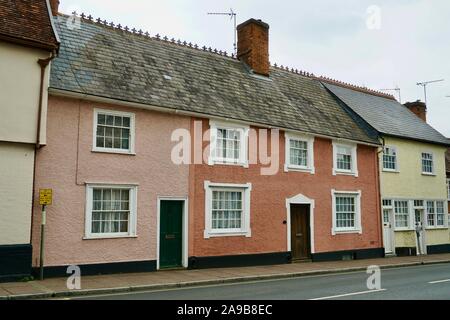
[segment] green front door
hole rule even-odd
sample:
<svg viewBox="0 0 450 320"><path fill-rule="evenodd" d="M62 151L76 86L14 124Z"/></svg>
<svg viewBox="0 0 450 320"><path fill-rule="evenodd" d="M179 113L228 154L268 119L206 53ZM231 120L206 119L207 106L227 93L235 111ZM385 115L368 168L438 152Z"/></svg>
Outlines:
<svg viewBox="0 0 450 320"><path fill-rule="evenodd" d="M182 228L183 210L184 202L182 201L162 200L160 204L160 241L159 264L160 268L165 268L178 267L182 266Z"/></svg>

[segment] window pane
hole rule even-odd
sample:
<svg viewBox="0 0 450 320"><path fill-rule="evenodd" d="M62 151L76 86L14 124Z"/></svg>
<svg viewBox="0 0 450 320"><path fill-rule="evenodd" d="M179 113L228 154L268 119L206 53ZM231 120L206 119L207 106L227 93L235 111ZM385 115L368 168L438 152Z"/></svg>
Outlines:
<svg viewBox="0 0 450 320"><path fill-rule="evenodd" d="M241 223L242 203L242 191L221 191L213 190L212 193L212 206L211 204L212 212L211 216L212 220L212 229L232 229L241 228L242 222Z"/></svg>
<svg viewBox="0 0 450 320"><path fill-rule="evenodd" d="M335 201L336 199L336 228L355 228L355 219L356 211L355 202L356 196L336 196Z"/></svg>
<svg viewBox="0 0 450 320"><path fill-rule="evenodd" d="M239 130L227 129L217 129L216 148L215 154L219 158L230 160L235 162L240 159L241 139L241 133Z"/></svg>
<svg viewBox="0 0 450 320"><path fill-rule="evenodd" d="M401 227L405 228L409 226L409 212L408 201L394 201L395 222L395 226L397 227Z"/></svg>
<svg viewBox="0 0 450 320"><path fill-rule="evenodd" d="M129 194L130 190L128 189L94 188L93 193L92 219L91 232L94 233L111 233L128 232L129 218L130 213L129 208Z"/></svg>
<svg viewBox="0 0 450 320"><path fill-rule="evenodd" d="M384 149L383 158L383 168L385 169L392 170L396 170L396 153L395 149L387 147Z"/></svg>
<svg viewBox="0 0 450 320"><path fill-rule="evenodd" d="M100 148L111 148L118 149L129 150L130 145L129 141L130 137L130 117L126 117L103 114L98 114L98 125L96 131L96 146Z"/></svg>
<svg viewBox="0 0 450 320"><path fill-rule="evenodd" d="M291 139L289 140L290 148L290 164L293 165L302 166L306 167L307 165L307 152L308 154L307 146L307 142L305 141Z"/></svg>

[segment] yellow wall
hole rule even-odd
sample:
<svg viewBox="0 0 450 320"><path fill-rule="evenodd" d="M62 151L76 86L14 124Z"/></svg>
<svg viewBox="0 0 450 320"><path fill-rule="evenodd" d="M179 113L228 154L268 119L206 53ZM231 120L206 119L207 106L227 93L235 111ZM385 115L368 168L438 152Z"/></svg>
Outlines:
<svg viewBox="0 0 450 320"><path fill-rule="evenodd" d="M47 58L51 55L49 52L3 42L0 42L0 106L1 110L0 125L0 141L18 142L27 143L35 143L36 138L38 111L38 105L40 85L40 79L41 69L37 62L39 58ZM44 86L45 90L43 97L41 129L41 143L45 144L45 136L47 105L47 91L49 79L49 67L47 67Z"/></svg>
<svg viewBox="0 0 450 320"><path fill-rule="evenodd" d="M0 208L0 245L11 244L30 244L31 213L33 177L34 151L34 145L29 144L9 143L0 142L0 199L1 203Z"/></svg>
<svg viewBox="0 0 450 320"><path fill-rule="evenodd" d="M446 148L441 146L436 145L389 137L384 137L386 146L395 146L397 150L397 162L399 167L396 173L382 171L382 156L380 156L380 174L381 192L382 198L397 198L414 199L445 200L447 196L446 189L445 156ZM421 162L421 154L423 151L432 152L434 155L434 162L435 176L430 176L422 175Z"/></svg>
<svg viewBox="0 0 450 320"><path fill-rule="evenodd" d="M398 172L389 172L383 171L382 156L380 156L380 178L381 194L383 199L422 200L445 200L447 197L446 185L445 156L446 148L441 146L408 140L389 137L384 137L386 146L396 147L397 157ZM410 231L395 231L395 247L415 247L416 245L414 226L414 211L412 208L413 203L410 201ZM450 243L449 230L441 228L437 229L425 228L425 239L427 245ZM434 176L422 175L421 158L421 152L432 152L434 156Z"/></svg>

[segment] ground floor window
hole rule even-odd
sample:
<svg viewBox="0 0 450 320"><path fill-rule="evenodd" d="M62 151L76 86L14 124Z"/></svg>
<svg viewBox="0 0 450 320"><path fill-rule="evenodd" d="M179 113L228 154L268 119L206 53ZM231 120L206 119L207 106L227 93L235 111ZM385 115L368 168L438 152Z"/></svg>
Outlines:
<svg viewBox="0 0 450 320"><path fill-rule="evenodd" d="M341 192L333 190L332 192L333 202L333 228L332 233L334 234L338 233L355 232L361 232L361 220L360 199L361 195L360 191L354 192Z"/></svg>
<svg viewBox="0 0 450 320"><path fill-rule="evenodd" d="M136 186L110 185L106 186L102 185L87 185L86 215L86 238L93 238L131 236L135 235L136 211Z"/></svg>
<svg viewBox="0 0 450 320"><path fill-rule="evenodd" d="M250 198L251 184L228 184L212 183L206 180L205 185L205 238L216 236L228 236L232 235L239 236L250 236Z"/></svg>
<svg viewBox="0 0 450 320"><path fill-rule="evenodd" d="M441 228L446 226L444 207L444 201L427 201L427 210L426 208L427 216L427 227L431 228L435 227L436 228Z"/></svg>
<svg viewBox="0 0 450 320"><path fill-rule="evenodd" d="M408 201L404 200L395 200L394 203L395 224L396 229L397 228L401 228L405 229L409 227L409 208Z"/></svg>

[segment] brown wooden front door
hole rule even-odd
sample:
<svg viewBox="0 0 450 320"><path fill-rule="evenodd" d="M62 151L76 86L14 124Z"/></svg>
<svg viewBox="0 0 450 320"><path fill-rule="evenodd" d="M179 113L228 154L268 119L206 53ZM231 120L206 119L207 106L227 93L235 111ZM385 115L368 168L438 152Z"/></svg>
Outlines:
<svg viewBox="0 0 450 320"><path fill-rule="evenodd" d="M291 244L292 260L309 259L311 254L310 243L310 210L309 205L300 205L291 205Z"/></svg>

